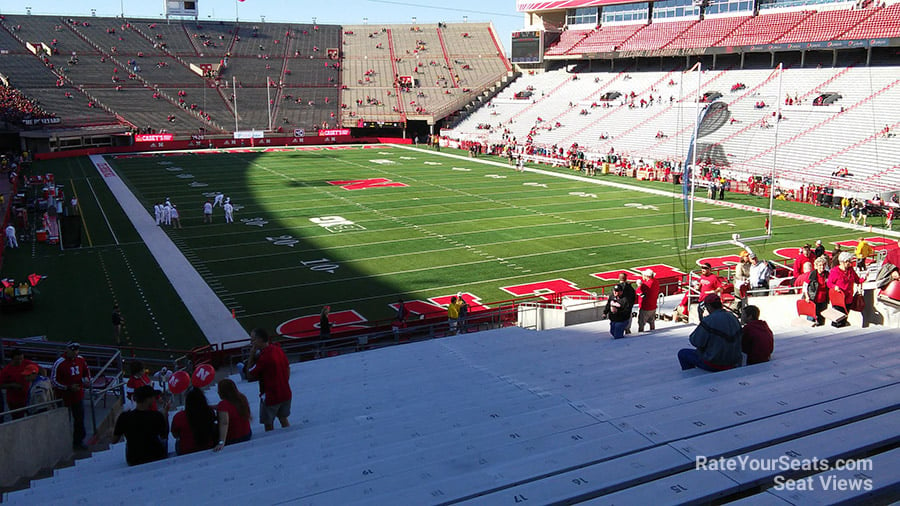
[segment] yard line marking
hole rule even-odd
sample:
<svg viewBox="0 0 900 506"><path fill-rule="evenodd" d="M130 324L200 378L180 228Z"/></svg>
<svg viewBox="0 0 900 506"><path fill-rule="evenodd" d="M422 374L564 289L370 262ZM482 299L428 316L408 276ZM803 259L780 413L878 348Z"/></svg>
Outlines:
<svg viewBox="0 0 900 506"><path fill-rule="evenodd" d="M88 185L92 193L100 211L114 240L114 241L117 246L120 244L116 235L111 225L95 191L89 179L85 179L85 181Z"/></svg>

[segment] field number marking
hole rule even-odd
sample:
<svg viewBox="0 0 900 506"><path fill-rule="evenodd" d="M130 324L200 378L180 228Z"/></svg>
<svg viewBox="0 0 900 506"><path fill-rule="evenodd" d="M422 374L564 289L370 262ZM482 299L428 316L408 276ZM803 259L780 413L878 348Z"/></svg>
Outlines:
<svg viewBox="0 0 900 506"><path fill-rule="evenodd" d="M326 258L320 258L322 259L307 261L301 261L301 264L307 267L313 271L317 271L327 272L334 275L334 271L338 269L339 265Z"/></svg>
<svg viewBox="0 0 900 506"><path fill-rule="evenodd" d="M275 245L292 247L296 244L300 242L299 240L294 238L290 235L280 235L282 236L270 237L266 237L267 240L271 242Z"/></svg>
<svg viewBox="0 0 900 506"><path fill-rule="evenodd" d="M258 217L249 219L245 218L241 219L241 220L245 225L252 226L262 227L269 223L262 218Z"/></svg>
<svg viewBox="0 0 900 506"><path fill-rule="evenodd" d="M587 198L597 198L597 195L592 193L578 192L570 192L569 195L577 196Z"/></svg>
<svg viewBox="0 0 900 506"><path fill-rule="evenodd" d="M639 203L627 203L623 205L626 207L644 210L649 210L658 211L659 209L657 206L641 204Z"/></svg>
<svg viewBox="0 0 900 506"><path fill-rule="evenodd" d="M704 222L709 223L715 225L724 225L730 227L735 227L736 225L732 222L728 220L717 220L713 218L707 217L697 217L694 221L700 222Z"/></svg>

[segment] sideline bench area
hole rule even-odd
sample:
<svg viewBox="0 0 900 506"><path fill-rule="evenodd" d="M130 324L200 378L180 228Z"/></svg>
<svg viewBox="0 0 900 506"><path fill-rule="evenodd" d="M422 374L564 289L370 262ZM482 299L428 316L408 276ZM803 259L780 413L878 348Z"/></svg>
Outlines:
<svg viewBox="0 0 900 506"><path fill-rule="evenodd" d="M610 340L606 321L540 332L513 327L294 364L291 377L294 394L290 427L264 434L255 420L252 441L228 447L221 453L203 452L131 468L125 466L123 444L5 497L9 503L123 504L136 494L199 504L253 501L301 504L537 504L585 502L592 504L679 504L687 502L817 504L845 501L878 504L900 499L899 427L900 423L900 351L893 331L876 328L797 328L777 330L774 361L715 374L680 370L674 354L686 344L692 326L666 328L616 341ZM697 460L736 460L858 459L871 470L698 468ZM812 481L814 490L800 492L774 489L776 477ZM238 387L249 397L256 418L256 384L241 382ZM860 484L856 490L829 490L825 484L841 481Z"/></svg>

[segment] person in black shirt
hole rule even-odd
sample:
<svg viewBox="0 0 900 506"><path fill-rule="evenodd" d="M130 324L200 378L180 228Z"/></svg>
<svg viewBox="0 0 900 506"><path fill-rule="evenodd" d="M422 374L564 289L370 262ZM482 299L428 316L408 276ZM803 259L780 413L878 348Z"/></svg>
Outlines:
<svg viewBox="0 0 900 506"><path fill-rule="evenodd" d="M115 425L112 443L118 443L124 435L126 442L126 460L129 466L137 465L167 458L168 411L170 407L169 403L164 404L163 413L150 408L153 403L162 392L148 385L144 385L136 389L133 395L136 403L136 408L121 414L117 420Z"/></svg>
<svg viewBox="0 0 900 506"><path fill-rule="evenodd" d="M331 327L331 323L329 319L330 310L330 306L325 305L320 314L320 338L323 339L330 337Z"/></svg>

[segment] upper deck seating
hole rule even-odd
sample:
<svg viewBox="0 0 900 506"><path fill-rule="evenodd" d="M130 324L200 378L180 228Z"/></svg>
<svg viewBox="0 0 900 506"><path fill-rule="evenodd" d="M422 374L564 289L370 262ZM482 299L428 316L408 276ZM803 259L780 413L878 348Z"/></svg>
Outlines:
<svg viewBox="0 0 900 506"><path fill-rule="evenodd" d="M554 56L567 54L575 45L589 35L594 30L589 29L585 30L566 30L561 33L559 41L545 51L545 55L550 56Z"/></svg>
<svg viewBox="0 0 900 506"><path fill-rule="evenodd" d="M637 32L646 26L646 24L632 24L628 25L622 25L602 26L593 32L569 51L569 54L596 53L619 50L620 46Z"/></svg>
<svg viewBox="0 0 900 506"><path fill-rule="evenodd" d="M715 46L730 46L771 43L792 29L805 19L810 16L811 12L788 12L768 14L762 14L751 18L737 27L732 33L715 44Z"/></svg>
<svg viewBox="0 0 900 506"><path fill-rule="evenodd" d="M654 50L659 49L672 41L682 33L697 24L696 20L684 21L655 22L646 26L629 39L622 43L618 50L622 51L643 50Z"/></svg>
<svg viewBox="0 0 900 506"><path fill-rule="evenodd" d="M707 18L691 26L671 41L664 47L668 49L697 48L714 46L718 42L726 37L733 32L736 28L750 19L750 16L728 16L730 17Z"/></svg>
<svg viewBox="0 0 900 506"><path fill-rule="evenodd" d="M841 38L846 40L861 39L880 37L900 37L900 4L896 3L886 7L875 9L874 13L861 21L854 27L843 34Z"/></svg>
<svg viewBox="0 0 900 506"><path fill-rule="evenodd" d="M828 10L814 13L790 31L772 42L781 43L840 40L844 38L843 34L872 15L876 11L870 10Z"/></svg>

